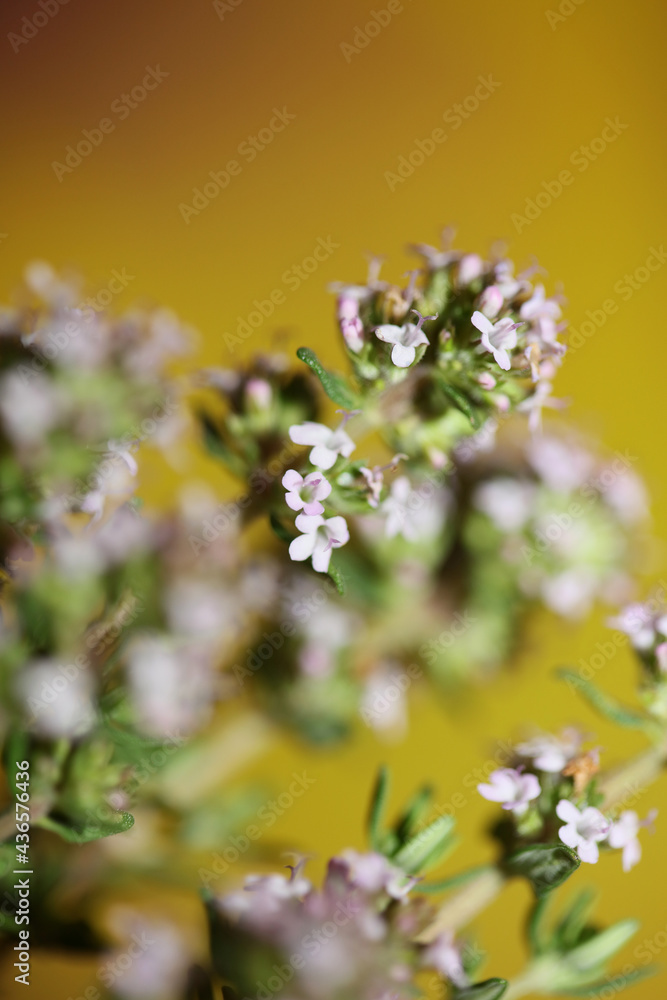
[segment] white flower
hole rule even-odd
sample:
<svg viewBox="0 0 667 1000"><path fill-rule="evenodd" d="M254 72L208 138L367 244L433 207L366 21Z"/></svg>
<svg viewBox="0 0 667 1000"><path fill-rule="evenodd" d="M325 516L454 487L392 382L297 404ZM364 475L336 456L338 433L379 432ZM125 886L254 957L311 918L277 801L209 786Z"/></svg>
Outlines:
<svg viewBox="0 0 667 1000"><path fill-rule="evenodd" d="M561 315L561 310L558 304L555 300L546 298L544 286L540 284L535 287L532 297L522 304L520 311L521 318L525 320L532 321L545 318L554 321L558 320Z"/></svg>
<svg viewBox="0 0 667 1000"><path fill-rule="evenodd" d="M452 930L446 930L435 939L422 954L422 964L427 967L434 968L452 982L456 987L463 988L469 984L469 979L464 970L461 953L461 947L457 944Z"/></svg>
<svg viewBox="0 0 667 1000"><path fill-rule="evenodd" d="M577 851L581 861L588 863L597 863L599 856L598 842L604 840L608 833L610 824L603 814L596 807L587 807L580 811L573 803L566 799L561 799L556 808L557 815L566 825L559 829L559 839L569 847Z"/></svg>
<svg viewBox="0 0 667 1000"><path fill-rule="evenodd" d="M45 658L29 662L17 676L17 694L24 704L29 728L39 734L51 738L78 737L89 731L97 720L93 698L93 685L90 674L85 665L80 668L71 664L61 665L54 660Z"/></svg>
<svg viewBox="0 0 667 1000"><path fill-rule="evenodd" d="M565 728L559 737L547 733L537 736L530 740L516 745L517 752L522 756L532 759L535 767L545 772L554 773L562 772L568 762L579 753L582 742L581 734L575 728Z"/></svg>
<svg viewBox="0 0 667 1000"><path fill-rule="evenodd" d="M618 615L607 620L608 626L624 633L629 636L633 647L641 651L649 651L657 639L656 631L667 637L667 615L663 614L656 617L655 613L651 610L650 603L644 604L636 602L625 606Z"/></svg>
<svg viewBox="0 0 667 1000"><path fill-rule="evenodd" d="M495 360L503 370L510 370L511 362L508 350L517 347L517 329L519 325L514 323L507 317L500 320L494 324L481 312L475 311L472 317L472 323L482 334L481 341L484 348L493 355Z"/></svg>
<svg viewBox="0 0 667 1000"><path fill-rule="evenodd" d="M316 571L327 573L330 561L332 548L342 547L349 539L349 533L346 521L342 516L336 516L325 520L321 515L311 516L300 514L295 521L296 526L302 534L291 542L289 548L290 558L295 561L303 561L311 557L313 567Z"/></svg>
<svg viewBox="0 0 667 1000"><path fill-rule="evenodd" d="M332 489L331 485L321 473L317 472L310 473L304 477L295 470L287 470L282 479L282 484L287 491L285 498L287 505L294 510L302 509L306 515L317 515L323 513L324 507L320 501L328 497Z"/></svg>
<svg viewBox="0 0 667 1000"><path fill-rule="evenodd" d="M486 514L502 532L514 532L520 530L530 518L535 508L535 488L533 484L506 477L498 477L481 484L475 492L473 501L476 508Z"/></svg>
<svg viewBox="0 0 667 1000"><path fill-rule="evenodd" d="M426 538L433 538L441 531L445 518L446 494L442 490L439 494L434 490L433 485L427 480L414 490L407 476L400 476L392 484L389 497L381 504L380 511L387 516L385 528L386 537L392 538L400 534L409 542L417 542Z"/></svg>
<svg viewBox="0 0 667 1000"><path fill-rule="evenodd" d="M627 810L622 812L618 820L613 823L608 835L608 842L611 847L617 849L622 849L622 868L626 872L639 862L642 852L638 837L639 830L643 826L651 825L657 814L657 810L652 810L644 821L640 821L637 813L631 810Z"/></svg>
<svg viewBox="0 0 667 1000"><path fill-rule="evenodd" d="M320 423L307 421L301 424L293 425L289 429L290 440L299 445L313 446L309 457L312 464L324 470L331 469L339 455L349 457L355 448L355 444L344 430L342 425L334 430Z"/></svg>
<svg viewBox="0 0 667 1000"><path fill-rule="evenodd" d="M421 327L426 320L435 319L435 316L423 317L415 310L410 310L418 315L418 324L407 323L402 326L390 325L382 325L376 328L375 333L379 340L394 345L391 354L392 363L396 366L402 368L407 368L414 362L416 355L416 347L423 345L428 345L429 341Z"/></svg>
<svg viewBox="0 0 667 1000"><path fill-rule="evenodd" d="M531 773L523 774L520 770L511 768L502 768L496 770L489 775L489 783L478 784L477 790L487 800L500 803L504 809L510 810L519 815L525 812L528 807L528 803L539 796L541 790L538 778Z"/></svg>

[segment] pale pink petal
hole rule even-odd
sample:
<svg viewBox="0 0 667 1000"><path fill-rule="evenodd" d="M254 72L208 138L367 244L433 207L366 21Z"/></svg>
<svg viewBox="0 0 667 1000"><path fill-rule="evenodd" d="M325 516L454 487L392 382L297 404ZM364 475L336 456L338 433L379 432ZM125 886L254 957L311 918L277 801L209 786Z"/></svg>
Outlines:
<svg viewBox="0 0 667 1000"><path fill-rule="evenodd" d="M576 806L568 800L562 798L559 802L556 808L556 812L559 818L565 822L575 824L579 822L580 817L580 813Z"/></svg>
<svg viewBox="0 0 667 1000"><path fill-rule="evenodd" d="M577 852L580 858L583 862L592 864L597 863L599 856L599 851L597 843L593 841L586 841L582 840L577 849Z"/></svg>
<svg viewBox="0 0 667 1000"><path fill-rule="evenodd" d="M312 464L324 470L330 469L335 463L338 456L337 452L332 450L324 445L317 445L311 450L309 458Z"/></svg>
<svg viewBox="0 0 667 1000"><path fill-rule="evenodd" d="M282 484L288 491L294 491L300 488L304 481L303 477L295 470L291 469L286 471L282 479Z"/></svg>
<svg viewBox="0 0 667 1000"><path fill-rule="evenodd" d="M294 492L288 492L285 496L285 500L288 506L293 510L299 510L304 507L304 503L298 492L292 491Z"/></svg>
<svg viewBox="0 0 667 1000"><path fill-rule="evenodd" d="M298 530L308 534L316 532L317 529L325 523L323 518L320 516L310 516L304 513L299 515L295 520L295 524Z"/></svg>
<svg viewBox="0 0 667 1000"><path fill-rule="evenodd" d="M319 572L327 573L331 557L332 548L326 539L319 533L315 538L315 543L312 558L313 569Z"/></svg>
<svg viewBox="0 0 667 1000"><path fill-rule="evenodd" d="M639 862L641 858L642 852L641 846L638 838L634 838L623 847L622 862L623 871L627 872Z"/></svg>
<svg viewBox="0 0 667 1000"><path fill-rule="evenodd" d="M383 342L395 344L400 343L402 339L402 327L394 325L381 325L375 329L376 336Z"/></svg>
<svg viewBox="0 0 667 1000"><path fill-rule="evenodd" d="M307 421L301 424L293 425L289 428L289 436L294 443L302 445L309 445L313 446L328 443L332 433L331 428L316 422Z"/></svg>
<svg viewBox="0 0 667 1000"><path fill-rule="evenodd" d="M572 824L559 828L558 835L562 842L572 849L576 849L580 843L581 839L576 829Z"/></svg>
<svg viewBox="0 0 667 1000"><path fill-rule="evenodd" d="M349 530L345 518L341 516L335 516L326 520L326 526L328 530L329 536L335 538L341 545L349 541Z"/></svg>
<svg viewBox="0 0 667 1000"><path fill-rule="evenodd" d="M478 311L475 311L471 320L474 326L482 333L488 335L493 329L493 325L488 318Z"/></svg>

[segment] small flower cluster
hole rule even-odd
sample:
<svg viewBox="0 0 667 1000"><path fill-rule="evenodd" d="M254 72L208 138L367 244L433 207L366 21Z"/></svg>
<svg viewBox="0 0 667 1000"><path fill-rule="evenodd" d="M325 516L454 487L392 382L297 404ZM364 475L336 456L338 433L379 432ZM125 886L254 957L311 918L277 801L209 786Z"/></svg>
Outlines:
<svg viewBox="0 0 667 1000"><path fill-rule="evenodd" d="M624 810L614 819L608 818L598 807L600 800L593 779L599 768L599 753L597 748L583 753L583 737L575 729L565 729L560 737L549 734L540 735L516 746L516 753L523 762L514 767L499 768L491 773L488 781L478 784L478 791L487 800L499 803L515 817L517 834L523 841L542 840L551 834L558 820L563 823L556 829L559 839L578 854L581 861L592 864L598 862L600 846L621 849L623 870L628 871L641 859L641 847L638 837L641 827L652 825L658 811L652 810L643 822L634 810Z"/></svg>

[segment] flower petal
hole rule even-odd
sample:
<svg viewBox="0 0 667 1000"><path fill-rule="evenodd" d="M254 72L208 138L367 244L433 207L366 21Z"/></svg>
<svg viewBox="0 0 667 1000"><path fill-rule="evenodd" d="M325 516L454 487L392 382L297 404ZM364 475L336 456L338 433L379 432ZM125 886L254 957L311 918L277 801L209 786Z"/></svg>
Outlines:
<svg viewBox="0 0 667 1000"><path fill-rule="evenodd" d="M396 344L401 342L403 331L402 327L387 324L377 327L375 331L376 336L382 341L388 343Z"/></svg>
<svg viewBox="0 0 667 1000"><path fill-rule="evenodd" d="M291 440L296 444L313 446L327 443L332 433L330 428L322 424L310 421L306 421L301 424L293 425L289 428L289 435Z"/></svg>
<svg viewBox="0 0 667 1000"><path fill-rule="evenodd" d="M293 491L297 490L303 485L304 479L296 470L291 469L286 471L282 479L282 484L286 490Z"/></svg>
<svg viewBox="0 0 667 1000"><path fill-rule="evenodd" d="M324 520L320 515L312 516L302 513L296 517L295 524L298 530L307 534L313 533L324 524Z"/></svg>
<svg viewBox="0 0 667 1000"><path fill-rule="evenodd" d="M581 860L586 863L595 864L599 858L599 851L597 843L592 841L582 840L578 846L577 852Z"/></svg>
<svg viewBox="0 0 667 1000"><path fill-rule="evenodd" d="M581 839L574 825L567 825L560 828L558 834L562 842L572 849L576 849L580 843Z"/></svg>
<svg viewBox="0 0 667 1000"><path fill-rule="evenodd" d="M316 534L302 534L296 538L290 543L289 550L289 556L294 561L303 561L309 558L313 553L316 538Z"/></svg>
<svg viewBox="0 0 667 1000"><path fill-rule="evenodd" d="M393 346L391 357L392 363L399 368L407 368L414 362L416 354L415 348L411 346L406 346L398 343Z"/></svg>
<svg viewBox="0 0 667 1000"><path fill-rule="evenodd" d="M318 572L327 573L331 557L332 549L330 545L322 535L318 533L315 539L315 544L312 559L313 568Z"/></svg>
<svg viewBox="0 0 667 1000"><path fill-rule="evenodd" d="M580 813L576 806L568 800L562 798L557 805L556 810L556 814L563 822L577 824L580 818Z"/></svg>
<svg viewBox="0 0 667 1000"><path fill-rule="evenodd" d="M297 491L287 492L285 496L285 500L288 506L293 510L301 510L304 506L304 502Z"/></svg>
<svg viewBox="0 0 667 1000"><path fill-rule="evenodd" d="M475 311L472 316L471 321L476 328L483 334L489 334L493 329L493 325L488 318L479 311Z"/></svg>
<svg viewBox="0 0 667 1000"><path fill-rule="evenodd" d="M317 445L311 450L309 458L312 464L323 470L328 470L334 465L338 456L337 452L332 450L324 445Z"/></svg>

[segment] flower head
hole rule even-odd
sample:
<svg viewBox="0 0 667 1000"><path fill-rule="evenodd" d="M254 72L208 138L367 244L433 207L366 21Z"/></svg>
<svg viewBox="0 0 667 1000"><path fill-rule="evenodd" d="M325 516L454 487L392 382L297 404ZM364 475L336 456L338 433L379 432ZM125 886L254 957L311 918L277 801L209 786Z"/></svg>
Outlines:
<svg viewBox="0 0 667 1000"><path fill-rule="evenodd" d="M566 824L558 830L560 840L571 848L577 851L581 861L588 863L597 863L599 856L598 842L605 839L609 831L610 824L603 814L596 808L590 806L580 810L571 802L566 799L561 799L556 808L557 816Z"/></svg>
<svg viewBox="0 0 667 1000"><path fill-rule="evenodd" d="M381 341L393 344L391 359L394 365L401 368L408 368L415 360L417 346L428 345L429 341L422 329L423 322L437 318L436 316L422 317L418 310L412 310L418 317L418 324L406 323L401 327L387 324L376 327L375 334Z"/></svg>
<svg viewBox="0 0 667 1000"><path fill-rule="evenodd" d="M573 758L579 753L582 742L582 737L579 731L573 728L567 728L562 731L560 737L547 733L537 736L530 740L517 745L517 752L522 756L532 759L534 766L542 771L550 773L560 773Z"/></svg>
<svg viewBox="0 0 667 1000"><path fill-rule="evenodd" d="M462 960L462 947L455 940L453 930L446 930L435 939L423 953L422 961L425 966L436 969L456 986L462 988L469 985L469 978L465 972Z"/></svg>
<svg viewBox="0 0 667 1000"><path fill-rule="evenodd" d="M300 424L292 425L289 429L290 439L296 444L312 446L309 458L312 464L324 470L331 469L340 454L348 458L355 449L355 444L344 429L345 421L335 430L316 422L306 421Z"/></svg>
<svg viewBox="0 0 667 1000"><path fill-rule="evenodd" d="M341 515L325 519L321 515L311 516L300 514L295 521L296 526L302 534L290 542L289 551L290 558L295 561L303 561L312 557L312 566L318 572L327 573L332 549L343 546L349 539L349 533L346 521Z"/></svg>
<svg viewBox="0 0 667 1000"><path fill-rule="evenodd" d="M331 485L321 473L313 472L303 477L295 470L291 469L286 472L282 479L282 484L287 491L285 499L288 506L293 510L303 510L306 515L317 515L323 513L324 507L320 501L328 497L332 489Z"/></svg>
<svg viewBox="0 0 667 1000"><path fill-rule="evenodd" d="M492 353L497 364L504 370L510 370L511 362L508 350L515 348L517 344L517 331L519 324L513 323L511 319L506 317L493 324L481 311L474 311L472 318L472 324L482 333L481 342L486 351Z"/></svg>
<svg viewBox="0 0 667 1000"><path fill-rule="evenodd" d="M478 792L487 800L500 803L504 809L511 810L519 816L527 810L529 802L538 797L541 791L539 780L536 776L530 773L523 774L520 769L506 768L494 770L489 777L489 783L482 783L477 786Z"/></svg>

